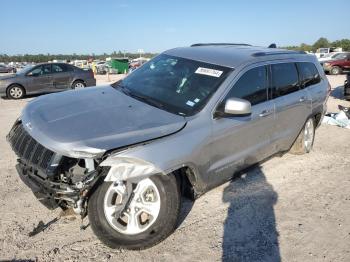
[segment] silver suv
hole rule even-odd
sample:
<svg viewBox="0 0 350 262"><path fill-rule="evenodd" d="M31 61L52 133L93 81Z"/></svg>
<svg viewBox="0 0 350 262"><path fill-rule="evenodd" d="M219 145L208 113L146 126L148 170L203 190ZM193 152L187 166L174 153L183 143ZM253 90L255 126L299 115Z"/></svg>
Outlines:
<svg viewBox="0 0 350 262"><path fill-rule="evenodd" d="M123 80L111 85L42 96L29 103L15 123L7 138L18 157L17 171L22 180L30 187L37 198L48 208L71 208L83 218L88 215L92 229L99 239L111 248L141 249L157 244L168 236L176 227L181 207L181 196L186 195L195 198L212 188L229 180L234 173L262 161L275 154L291 151L298 154L309 153L313 146L315 130L326 110L329 83L320 65L314 56L295 51L230 44L197 44L190 47L172 49L159 55L132 73Z"/></svg>

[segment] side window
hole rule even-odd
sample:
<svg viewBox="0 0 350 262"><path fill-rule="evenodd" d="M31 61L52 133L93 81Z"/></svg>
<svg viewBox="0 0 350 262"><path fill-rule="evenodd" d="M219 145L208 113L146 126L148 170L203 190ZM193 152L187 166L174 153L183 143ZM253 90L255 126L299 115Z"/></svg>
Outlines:
<svg viewBox="0 0 350 262"><path fill-rule="evenodd" d="M36 76L43 75L44 71L43 73L43 66L38 66L36 67L26 74L29 76Z"/></svg>
<svg viewBox="0 0 350 262"><path fill-rule="evenodd" d="M62 64L52 64L52 72L55 73L59 73L71 71L69 67L69 66Z"/></svg>
<svg viewBox="0 0 350 262"><path fill-rule="evenodd" d="M46 74L50 74L51 72L51 64L46 64L48 65L44 65L42 66L43 70L43 73Z"/></svg>
<svg viewBox="0 0 350 262"><path fill-rule="evenodd" d="M267 88L268 84L267 75L267 70L265 66L261 66L256 68L251 69L242 75L229 92L226 97L226 99L232 98L234 97L248 100L253 105L263 102L267 100Z"/></svg>
<svg viewBox="0 0 350 262"><path fill-rule="evenodd" d="M312 85L319 83L321 80L319 73L316 67L313 63L305 62L298 62L297 65L299 73L301 85L302 88L305 88Z"/></svg>
<svg viewBox="0 0 350 262"><path fill-rule="evenodd" d="M286 95L299 90L298 77L296 66L294 63L281 63L279 64L272 64L271 66L272 82L272 92L273 98L275 98L281 96Z"/></svg>

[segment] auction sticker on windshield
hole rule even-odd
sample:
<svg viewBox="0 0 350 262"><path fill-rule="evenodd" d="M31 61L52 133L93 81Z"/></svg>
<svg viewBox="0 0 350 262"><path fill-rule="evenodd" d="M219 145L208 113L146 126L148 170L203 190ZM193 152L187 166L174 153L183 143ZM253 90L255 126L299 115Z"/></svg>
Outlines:
<svg viewBox="0 0 350 262"><path fill-rule="evenodd" d="M224 71L216 70L208 68L199 67L195 72L195 73L200 74L206 75L214 77L220 77L223 72Z"/></svg>

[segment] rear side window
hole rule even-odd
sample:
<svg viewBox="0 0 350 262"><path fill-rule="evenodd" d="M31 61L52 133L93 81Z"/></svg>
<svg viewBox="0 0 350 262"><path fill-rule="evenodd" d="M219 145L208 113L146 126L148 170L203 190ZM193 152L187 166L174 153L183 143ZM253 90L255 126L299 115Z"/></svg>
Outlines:
<svg viewBox="0 0 350 262"><path fill-rule="evenodd" d="M313 63L307 62L298 62L297 65L299 73L301 86L303 88L319 83L321 80L319 73L316 67Z"/></svg>
<svg viewBox="0 0 350 262"><path fill-rule="evenodd" d="M52 72L54 73L58 73L71 71L71 69L68 65L62 64L53 64L52 67Z"/></svg>
<svg viewBox="0 0 350 262"><path fill-rule="evenodd" d="M298 79L298 75L296 67L297 66L293 63L281 63L279 64L272 64L271 66L272 82L272 92L273 98L275 98L281 96L286 95L299 90Z"/></svg>
<svg viewBox="0 0 350 262"><path fill-rule="evenodd" d="M267 88L268 84L267 75L267 70L265 66L262 66L251 69L242 75L229 92L226 99L236 97L234 98L239 98L247 100L253 105L263 102L267 100Z"/></svg>

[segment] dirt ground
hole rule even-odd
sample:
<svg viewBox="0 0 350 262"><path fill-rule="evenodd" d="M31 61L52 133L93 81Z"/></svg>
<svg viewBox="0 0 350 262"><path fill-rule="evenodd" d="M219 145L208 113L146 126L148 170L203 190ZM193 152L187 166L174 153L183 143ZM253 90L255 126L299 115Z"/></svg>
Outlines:
<svg viewBox="0 0 350 262"><path fill-rule="evenodd" d="M209 192L194 202L185 201L182 213L182 220L177 229L168 239L151 249L140 251L112 250L100 243L93 234L90 227L83 231L79 230L80 220L73 217L59 217L60 210L49 211L35 199L30 190L20 180L15 170L16 157L5 140L5 136L22 109L31 98L18 101L0 99L0 211L0 260L27 260L51 261L219 261L350 261L350 130L332 126L323 125L317 130L314 149L310 154L299 156L287 154L282 157L276 157L250 170L245 174ZM342 99L344 76L330 77L333 89L328 104L329 112L338 112L337 104L350 106L350 103ZM98 77L98 83L107 82L106 77Z"/></svg>

